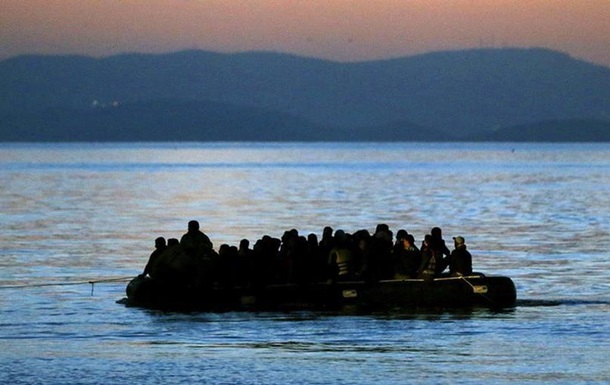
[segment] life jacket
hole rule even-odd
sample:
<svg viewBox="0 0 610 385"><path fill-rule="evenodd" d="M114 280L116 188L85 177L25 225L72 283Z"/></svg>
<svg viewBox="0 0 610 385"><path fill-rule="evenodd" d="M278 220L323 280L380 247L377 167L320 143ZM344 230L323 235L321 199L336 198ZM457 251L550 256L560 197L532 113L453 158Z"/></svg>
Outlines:
<svg viewBox="0 0 610 385"><path fill-rule="evenodd" d="M431 251L431 255L428 265L424 271L426 272L428 271L433 274L437 273L436 272L437 264L436 252L435 251Z"/></svg>
<svg viewBox="0 0 610 385"><path fill-rule="evenodd" d="M353 272L352 259L352 254L350 250L346 248L339 248L337 247L332 250L331 254L333 254L334 263L336 264L337 272L337 276L345 276L350 274Z"/></svg>

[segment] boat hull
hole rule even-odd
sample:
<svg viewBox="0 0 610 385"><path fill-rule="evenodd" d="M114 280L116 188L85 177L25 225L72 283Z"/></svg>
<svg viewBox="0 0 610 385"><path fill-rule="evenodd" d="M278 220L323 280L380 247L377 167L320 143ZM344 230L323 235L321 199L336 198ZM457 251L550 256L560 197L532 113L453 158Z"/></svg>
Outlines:
<svg viewBox="0 0 610 385"><path fill-rule="evenodd" d="M127 286L127 304L149 308L176 310L198 310L202 311L245 310L339 309L358 307L364 309L384 309L418 307L441 307L452 308L475 307L504 308L513 307L516 301L516 290L513 281L509 277L497 276L472 275L464 277L443 277L430 280L417 279L391 280L370 283L359 281L323 283L272 285L256 288L204 288L168 287L148 278L136 277Z"/></svg>

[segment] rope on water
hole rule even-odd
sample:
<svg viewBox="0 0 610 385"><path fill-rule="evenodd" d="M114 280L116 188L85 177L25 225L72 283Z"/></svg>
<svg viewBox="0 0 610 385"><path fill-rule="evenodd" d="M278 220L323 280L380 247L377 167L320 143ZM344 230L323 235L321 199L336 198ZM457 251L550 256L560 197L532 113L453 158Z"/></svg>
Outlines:
<svg viewBox="0 0 610 385"><path fill-rule="evenodd" d="M59 282L37 283L26 284L10 285L0 285L0 289L14 289L37 288L43 287L62 286L73 286L89 284L91 285L91 296L94 292L94 285L98 283L119 282L126 282L134 278L131 276L127 276L125 277L119 277L102 279L81 281Z"/></svg>

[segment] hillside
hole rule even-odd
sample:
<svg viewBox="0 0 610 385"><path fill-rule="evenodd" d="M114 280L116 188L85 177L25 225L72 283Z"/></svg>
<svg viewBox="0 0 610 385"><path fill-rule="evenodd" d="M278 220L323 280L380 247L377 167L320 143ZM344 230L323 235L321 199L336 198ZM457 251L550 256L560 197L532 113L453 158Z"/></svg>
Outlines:
<svg viewBox="0 0 610 385"><path fill-rule="evenodd" d="M540 122L504 128L491 133L472 138L475 141L517 142L610 142L610 120L592 120L576 119L574 120L552 121Z"/></svg>
<svg viewBox="0 0 610 385"><path fill-rule="evenodd" d="M459 140L463 138L488 138L501 131L506 133L497 137L511 137L515 132L544 123L545 137L554 133L549 121L558 127L574 121L610 122L610 68L590 64L560 53L543 49L482 49L476 50L441 52L395 59L355 63L341 63L274 53L223 54L201 51L189 51L159 55L129 54L98 59L78 56L21 56L0 62L0 140L250 140ZM574 130L573 135L582 135L582 130ZM569 136L562 140L580 140Z"/></svg>

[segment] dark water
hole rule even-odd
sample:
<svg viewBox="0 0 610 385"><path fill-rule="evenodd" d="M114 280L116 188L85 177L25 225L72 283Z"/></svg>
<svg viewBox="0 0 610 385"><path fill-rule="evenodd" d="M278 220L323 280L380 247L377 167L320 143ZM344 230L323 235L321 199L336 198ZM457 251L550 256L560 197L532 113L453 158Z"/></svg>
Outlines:
<svg viewBox="0 0 610 385"><path fill-rule="evenodd" d="M160 383L261 384L550 383L602 383L610 381L610 269L610 148L607 144L567 145L485 144L185 144L67 145L0 145L0 221L0 383L29 384L91 384ZM125 282L100 282L92 286L88 281L131 276L141 272L157 236L180 237L189 219L198 219L217 248L221 243L237 244L243 236L253 241L265 234L277 236L292 228L319 234L325 225L352 231L386 222L394 231L403 227L420 239L434 226L442 227L446 238L463 235L473 255L476 271L512 276L518 288L518 307L501 312L480 309L465 311L393 311L378 314L286 313L246 313L170 314L125 307L114 302L124 296Z"/></svg>

